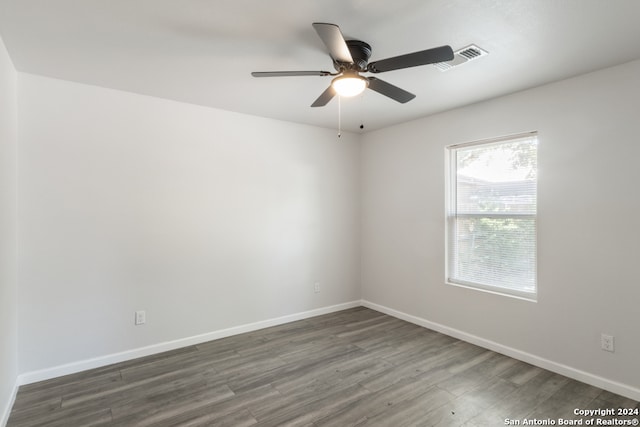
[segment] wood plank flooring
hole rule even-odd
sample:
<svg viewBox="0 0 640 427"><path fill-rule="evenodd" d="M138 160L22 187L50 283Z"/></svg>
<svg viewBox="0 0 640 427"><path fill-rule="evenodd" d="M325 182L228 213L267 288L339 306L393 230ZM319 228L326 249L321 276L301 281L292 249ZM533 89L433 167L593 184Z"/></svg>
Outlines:
<svg viewBox="0 0 640 427"><path fill-rule="evenodd" d="M29 385L20 388L8 422L8 427L33 426L336 426L503 426L507 419L521 421L526 420L612 418L631 420L638 417L587 417L574 415L574 409L640 408L637 402L365 308L361 307L231 337Z"/></svg>

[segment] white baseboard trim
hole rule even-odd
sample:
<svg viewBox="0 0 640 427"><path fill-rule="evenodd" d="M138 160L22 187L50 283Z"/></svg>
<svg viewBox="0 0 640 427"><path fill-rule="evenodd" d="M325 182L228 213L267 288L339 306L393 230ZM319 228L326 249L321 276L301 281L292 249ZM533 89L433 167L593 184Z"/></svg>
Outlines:
<svg viewBox="0 0 640 427"><path fill-rule="evenodd" d="M0 426L3 427L7 426L8 421L13 405L15 401L18 389L20 384L16 378L16 380L8 402L6 404L5 408L4 408L0 417Z"/></svg>
<svg viewBox="0 0 640 427"><path fill-rule="evenodd" d="M58 377L121 362L201 343L283 324L312 317L360 306L360 300L344 303L298 313L215 331L203 334L160 343L121 352L75 362L31 372L24 373L18 376L17 385L28 384Z"/></svg>
<svg viewBox="0 0 640 427"><path fill-rule="evenodd" d="M409 322L479 346L508 356L553 372L626 397L640 402L640 389L614 381L547 359L510 347L434 322L365 300L361 300L362 306L372 309Z"/></svg>

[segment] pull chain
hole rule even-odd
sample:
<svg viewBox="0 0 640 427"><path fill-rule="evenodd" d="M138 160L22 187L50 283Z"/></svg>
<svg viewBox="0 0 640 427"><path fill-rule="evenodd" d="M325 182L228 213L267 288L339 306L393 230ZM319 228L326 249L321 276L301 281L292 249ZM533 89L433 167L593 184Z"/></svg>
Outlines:
<svg viewBox="0 0 640 427"><path fill-rule="evenodd" d="M364 97L364 93L360 95L360 123L361 121L360 128L361 130L364 129L364 119L363 121L364 113L364 103L363 101Z"/></svg>
<svg viewBox="0 0 640 427"><path fill-rule="evenodd" d="M338 138L341 138L341 97L342 96L338 95Z"/></svg>

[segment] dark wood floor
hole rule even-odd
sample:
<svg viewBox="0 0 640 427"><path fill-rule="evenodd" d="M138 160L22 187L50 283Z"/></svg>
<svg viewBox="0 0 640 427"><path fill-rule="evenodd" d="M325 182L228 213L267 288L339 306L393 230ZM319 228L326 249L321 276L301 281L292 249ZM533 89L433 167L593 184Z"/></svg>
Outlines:
<svg viewBox="0 0 640 427"><path fill-rule="evenodd" d="M587 417L574 415L574 409L640 408L637 402L371 310L361 307L193 346L21 387L7 426L62 426L66 427L106 425L129 426L343 426L362 425L385 426L503 426L506 420L618 418L629 420L640 417Z"/></svg>

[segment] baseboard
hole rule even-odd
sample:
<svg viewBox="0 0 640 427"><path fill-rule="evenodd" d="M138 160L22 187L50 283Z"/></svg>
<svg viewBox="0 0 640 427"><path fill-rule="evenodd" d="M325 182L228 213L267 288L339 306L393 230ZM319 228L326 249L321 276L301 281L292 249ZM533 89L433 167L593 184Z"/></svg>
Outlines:
<svg viewBox="0 0 640 427"><path fill-rule="evenodd" d="M18 376L17 385L28 384L75 373L108 365L134 359L201 343L291 322L360 306L360 300L344 303L293 314L207 333L152 345L80 361L36 371L24 373Z"/></svg>
<svg viewBox="0 0 640 427"><path fill-rule="evenodd" d="M372 309L409 322L444 334L522 361L559 374L626 397L640 402L640 389L621 383L609 380L605 378L547 359L476 336L462 331L387 307L365 300L361 300L362 306Z"/></svg>
<svg viewBox="0 0 640 427"><path fill-rule="evenodd" d="M4 427L6 426L14 403L16 398L17 392L19 387L19 383L16 378L13 389L8 402L6 404L5 409L4 407L0 419L0 427Z"/></svg>

